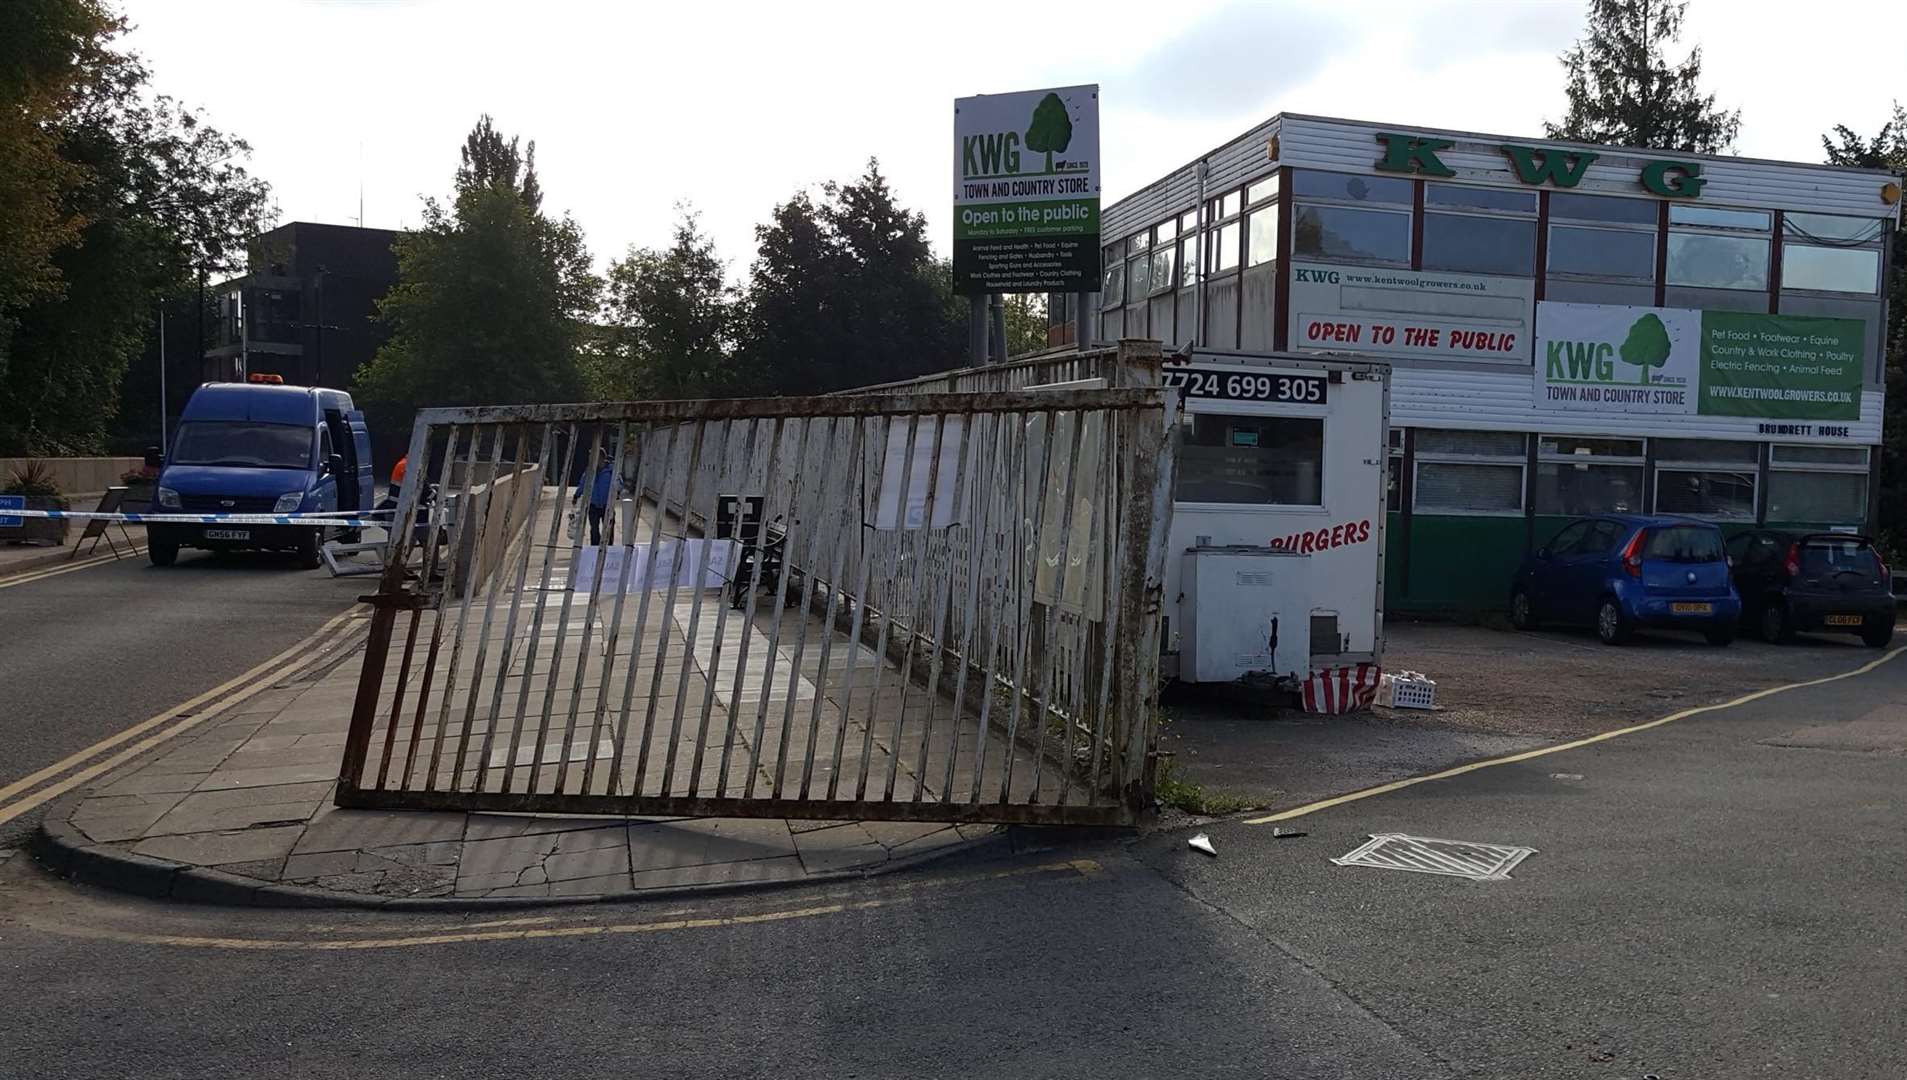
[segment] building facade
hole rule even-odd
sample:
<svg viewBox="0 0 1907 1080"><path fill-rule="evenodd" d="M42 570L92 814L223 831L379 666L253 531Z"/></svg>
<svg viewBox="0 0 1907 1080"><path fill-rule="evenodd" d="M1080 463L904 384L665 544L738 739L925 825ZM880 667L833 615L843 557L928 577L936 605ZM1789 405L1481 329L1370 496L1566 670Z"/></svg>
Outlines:
<svg viewBox="0 0 1907 1080"><path fill-rule="evenodd" d="M1604 511L1681 513L1739 528L1757 524L1857 527L1872 525L1884 390L1886 243L1900 220L1900 178L1883 172L1510 138L1283 114L1107 208L1102 290L1086 302L1094 340L1139 337L1221 351L1308 350L1380 357L1393 363L1386 608L1402 611L1477 611L1501 607L1515 563L1573 516Z"/></svg>
<svg viewBox="0 0 1907 1080"><path fill-rule="evenodd" d="M259 236L249 246L247 274L215 285L220 317L212 342L204 354L201 375L204 380L238 379L252 373L276 374L292 385L346 387L359 366L367 362L388 335L374 320L376 303L397 282L396 231L294 221Z"/></svg>

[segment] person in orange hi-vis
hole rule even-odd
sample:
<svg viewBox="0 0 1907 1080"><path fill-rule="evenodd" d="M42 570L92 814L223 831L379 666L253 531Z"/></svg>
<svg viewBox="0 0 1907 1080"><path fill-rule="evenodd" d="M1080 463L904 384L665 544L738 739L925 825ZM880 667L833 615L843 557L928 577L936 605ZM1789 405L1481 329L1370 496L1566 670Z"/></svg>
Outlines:
<svg viewBox="0 0 1907 1080"><path fill-rule="evenodd" d="M391 478L391 488L395 491L401 488L406 472L408 459L407 454L400 457L392 469Z"/></svg>

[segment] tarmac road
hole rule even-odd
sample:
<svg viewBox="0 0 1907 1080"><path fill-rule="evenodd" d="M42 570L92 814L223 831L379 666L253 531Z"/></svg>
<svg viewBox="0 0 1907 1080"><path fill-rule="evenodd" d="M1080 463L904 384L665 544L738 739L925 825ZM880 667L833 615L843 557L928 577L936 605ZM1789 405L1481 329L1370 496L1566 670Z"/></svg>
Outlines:
<svg viewBox="0 0 1907 1080"><path fill-rule="evenodd" d="M35 580L0 578L0 788L244 672L309 635L375 587L373 578L331 578L325 570L301 571L284 555L245 552L221 559L204 552L185 551L174 568L154 568L141 556ZM19 847L41 813L36 810L0 825L0 850Z"/></svg>

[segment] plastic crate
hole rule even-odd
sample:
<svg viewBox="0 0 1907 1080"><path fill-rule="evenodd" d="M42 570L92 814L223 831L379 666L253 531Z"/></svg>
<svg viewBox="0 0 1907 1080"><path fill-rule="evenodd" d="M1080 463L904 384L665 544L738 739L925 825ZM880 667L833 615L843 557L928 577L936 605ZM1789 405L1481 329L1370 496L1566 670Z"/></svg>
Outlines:
<svg viewBox="0 0 1907 1080"><path fill-rule="evenodd" d="M1379 704L1394 708L1427 710L1435 707L1435 682L1417 673L1406 672L1395 674L1385 674L1381 680L1377 700Z"/></svg>

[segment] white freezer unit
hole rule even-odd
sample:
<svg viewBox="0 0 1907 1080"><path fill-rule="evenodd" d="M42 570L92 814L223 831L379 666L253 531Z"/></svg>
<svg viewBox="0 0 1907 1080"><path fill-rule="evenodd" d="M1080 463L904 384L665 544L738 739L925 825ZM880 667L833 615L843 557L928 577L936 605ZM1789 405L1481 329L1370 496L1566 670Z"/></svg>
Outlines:
<svg viewBox="0 0 1907 1080"><path fill-rule="evenodd" d="M1180 679L1200 683L1230 682L1249 677L1299 677L1309 675L1311 655L1310 557L1263 545L1194 546L1183 553L1181 566L1183 631L1181 636Z"/></svg>

